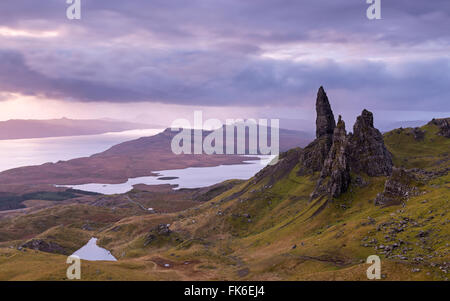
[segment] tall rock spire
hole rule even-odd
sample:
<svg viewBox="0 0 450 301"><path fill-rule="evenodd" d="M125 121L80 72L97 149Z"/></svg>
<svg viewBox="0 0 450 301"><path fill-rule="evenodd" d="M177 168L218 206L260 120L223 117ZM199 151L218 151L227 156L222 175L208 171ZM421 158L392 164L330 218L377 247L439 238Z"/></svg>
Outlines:
<svg viewBox="0 0 450 301"><path fill-rule="evenodd" d="M332 110L327 96L325 92L323 87L321 86L318 91L317 95L316 104L317 119L316 120L316 138L319 138L325 135L333 135L334 130L336 126L336 124Z"/></svg>

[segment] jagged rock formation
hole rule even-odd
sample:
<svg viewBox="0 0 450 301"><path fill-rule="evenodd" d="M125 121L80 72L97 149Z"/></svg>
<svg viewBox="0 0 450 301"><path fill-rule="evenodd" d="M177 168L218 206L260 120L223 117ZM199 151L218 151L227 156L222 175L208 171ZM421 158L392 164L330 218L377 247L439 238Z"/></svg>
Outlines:
<svg viewBox="0 0 450 301"><path fill-rule="evenodd" d="M344 122L340 116L336 127L333 113L323 87L320 87L318 94L316 104L317 115L316 127L317 125L316 133L317 139L305 148L301 154L300 159L302 167L298 173L303 174L310 172L321 171L320 177L317 183L316 188L311 195L311 199L326 194L332 197L337 197L348 189L351 181L351 172L357 174L366 174L369 176L389 176L392 172L393 163L391 155L385 146L382 134L374 126L372 113L364 109L353 127L354 133L347 135Z"/></svg>
<svg viewBox="0 0 450 301"><path fill-rule="evenodd" d="M399 168L394 168L392 174L385 183L384 191L378 194L375 200L375 205L387 206L394 205L398 205L406 201L409 197L417 194L418 190L415 184L417 180L415 176L411 173L403 169Z"/></svg>
<svg viewBox="0 0 450 301"><path fill-rule="evenodd" d="M392 161L392 157L388 150L386 149L382 135L378 129L374 128L373 121L373 114L370 112L364 109L361 115L358 117L353 129L354 131L349 138L349 145L350 167L353 172L358 173L365 173L370 176L387 176L391 174L393 165Z"/></svg>
<svg viewBox="0 0 450 301"><path fill-rule="evenodd" d="M311 198L313 198L324 192L329 194L330 196L335 197L339 196L341 193L345 192L350 184L350 170L347 157L347 144L348 144L344 121L343 121L339 115L339 119L333 135L333 143L324 164L316 189Z"/></svg>
<svg viewBox="0 0 450 301"><path fill-rule="evenodd" d="M373 114L365 109L358 118L354 126L354 133L347 135L344 122L340 115L337 125L327 96L324 90L321 86L317 94L316 107L317 114L316 125L316 139L303 149L295 149L280 155L280 162L275 165L266 167L256 175L256 182L270 176L270 184L289 173L299 162L298 176L310 175L320 171L320 176L317 182L315 190L310 194L311 200L320 196L337 197L347 190L352 180L351 174L355 175L354 183L362 187L368 183L359 175L378 176L389 176L392 171L392 158L384 143L383 136L373 125Z"/></svg>
<svg viewBox="0 0 450 301"><path fill-rule="evenodd" d="M428 123L431 124L438 126L440 130L439 130L438 134L445 137L450 138L450 118L444 118L440 119L434 119Z"/></svg>
<svg viewBox="0 0 450 301"><path fill-rule="evenodd" d="M316 110L317 114L316 123L316 138L319 138L325 135L332 135L336 126L336 124L332 110L327 96L325 92L323 87L321 86L318 91L317 95L316 104Z"/></svg>

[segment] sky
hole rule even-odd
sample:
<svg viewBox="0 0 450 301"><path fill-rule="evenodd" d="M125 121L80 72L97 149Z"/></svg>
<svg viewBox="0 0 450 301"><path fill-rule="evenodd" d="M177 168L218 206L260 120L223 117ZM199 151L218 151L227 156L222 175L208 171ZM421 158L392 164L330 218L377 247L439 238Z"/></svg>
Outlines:
<svg viewBox="0 0 450 301"><path fill-rule="evenodd" d="M175 118L193 118L193 110L202 109L206 118L277 118L313 121L315 98L318 88L323 84L336 116L341 113L348 124L352 124L357 115L365 108L375 113L375 121L383 125L402 120L428 120L434 117L450 117L450 0L381 0L381 20L370 20L365 16L368 5L365 0L153 0L81 0L81 20L69 20L66 16L66 0L16 0L0 2L0 120L24 118L112 118L151 123L168 124Z"/></svg>

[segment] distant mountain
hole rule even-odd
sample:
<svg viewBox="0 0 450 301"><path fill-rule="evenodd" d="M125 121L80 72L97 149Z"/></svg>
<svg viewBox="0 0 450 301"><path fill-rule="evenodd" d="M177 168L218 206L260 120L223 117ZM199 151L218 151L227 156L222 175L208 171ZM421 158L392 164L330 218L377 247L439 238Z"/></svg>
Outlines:
<svg viewBox="0 0 450 301"><path fill-rule="evenodd" d="M129 178L153 175L152 171L193 167L217 166L224 164L238 164L250 158L237 155L209 155L183 154L177 155L172 152L171 147L172 138L178 133L167 129L154 136L141 138L116 145L103 152L89 157L73 159L68 161L60 161L56 163L47 163L42 165L17 168L5 171L0 173L0 185L19 184L31 185L38 184L75 184L98 183L123 183ZM302 147L308 144L313 138L307 134L302 132L280 129L280 152L296 147ZM211 132L203 131L203 136L205 137ZM249 154L247 141L245 154ZM270 139L270 128L268 132Z"/></svg>
<svg viewBox="0 0 450 301"><path fill-rule="evenodd" d="M127 122L115 120L103 120L99 119L85 120L77 120L65 118L60 119L38 120L17 120L0 121L0 140L13 139L39 138L84 135L102 134L108 132L116 132L135 129L145 129L159 127L153 125Z"/></svg>

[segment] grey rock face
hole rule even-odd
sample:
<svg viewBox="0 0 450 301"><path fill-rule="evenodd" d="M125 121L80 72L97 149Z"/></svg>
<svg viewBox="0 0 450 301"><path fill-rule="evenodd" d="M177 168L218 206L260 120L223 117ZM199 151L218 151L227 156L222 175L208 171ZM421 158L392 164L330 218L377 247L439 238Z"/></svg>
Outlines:
<svg viewBox="0 0 450 301"><path fill-rule="evenodd" d="M322 86L318 90L316 102L316 110L317 114L316 123L316 138L319 138L325 135L332 135L336 126L334 116L327 96Z"/></svg>
<svg viewBox="0 0 450 301"><path fill-rule="evenodd" d="M338 124L334 131L333 140L333 144L324 165L323 173L330 176L330 184L328 188L328 191L331 196L336 197L346 191L349 187L351 178L347 152L347 138L344 121L341 120L341 116L339 116Z"/></svg>
<svg viewBox="0 0 450 301"><path fill-rule="evenodd" d="M332 145L333 137L332 135L324 135L321 137L316 139L301 151L300 160L302 163L302 167L299 172L300 175L309 173L313 172L317 172L322 170L324 162L328 156L329 151Z"/></svg>
<svg viewBox="0 0 450 301"><path fill-rule="evenodd" d="M325 192L326 193L333 197L337 197L348 189L351 179L347 151L347 144L348 144L344 121L339 117L338 124L334 131L332 145L324 164L322 171L315 190L311 196L313 198Z"/></svg>
<svg viewBox="0 0 450 301"><path fill-rule="evenodd" d="M362 114L358 117L354 127L354 132L349 138L349 145L350 167L353 172L358 173L365 173L370 176L389 176L392 172L393 163L391 153L386 149L382 135L378 129L374 128L373 123L373 114L367 110L363 110Z"/></svg>

